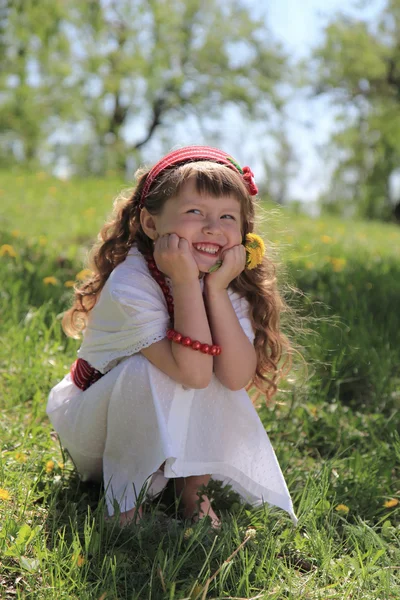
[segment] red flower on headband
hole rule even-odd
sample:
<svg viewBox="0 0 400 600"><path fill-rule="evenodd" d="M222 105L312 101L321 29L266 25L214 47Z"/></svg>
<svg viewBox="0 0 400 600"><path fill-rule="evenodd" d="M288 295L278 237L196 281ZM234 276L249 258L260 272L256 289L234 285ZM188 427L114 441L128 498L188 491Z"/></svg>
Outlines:
<svg viewBox="0 0 400 600"><path fill-rule="evenodd" d="M254 196L258 193L258 189L255 183L254 174L250 168L250 167L246 166L242 168L243 174L243 178L248 188L250 195Z"/></svg>

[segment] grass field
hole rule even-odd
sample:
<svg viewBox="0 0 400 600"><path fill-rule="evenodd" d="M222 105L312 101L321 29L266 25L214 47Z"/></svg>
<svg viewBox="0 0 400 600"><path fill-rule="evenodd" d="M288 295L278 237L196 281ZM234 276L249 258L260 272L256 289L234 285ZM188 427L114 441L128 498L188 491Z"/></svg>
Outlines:
<svg viewBox="0 0 400 600"><path fill-rule="evenodd" d="M309 372L298 366L283 387L275 407L258 409L285 473L299 519L298 528L293 528L286 513L268 508L254 509L240 504L233 493L214 484L211 489L224 523L220 534L211 534L205 521L193 526L183 522L170 490L157 502L147 505L143 524L123 530L104 522L102 490L95 485L79 483L70 461L63 455L45 414L47 392L68 370L79 344L62 335L59 316L69 303L73 282L81 277L86 253L111 207L112 198L126 185L115 179L61 182L42 174L0 173L0 409L1 413L0 496L0 598L102 600L226 598L305 599L396 599L400 597L400 310L400 228L393 225L341 221L330 218L316 220L264 206L262 228L270 252L281 255L288 300L298 312L296 342L302 346Z"/></svg>

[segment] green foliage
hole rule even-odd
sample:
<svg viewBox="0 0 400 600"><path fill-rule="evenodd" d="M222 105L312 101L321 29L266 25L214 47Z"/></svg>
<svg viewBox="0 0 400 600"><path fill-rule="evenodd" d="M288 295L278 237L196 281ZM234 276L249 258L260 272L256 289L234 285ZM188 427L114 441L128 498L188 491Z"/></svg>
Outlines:
<svg viewBox="0 0 400 600"><path fill-rule="evenodd" d="M206 520L197 524L184 523L171 486L159 499L147 503L143 523L121 530L112 522L105 522L103 490L98 485L80 482L67 455L63 455L44 412L48 390L68 371L79 343L62 335L58 314L68 305L71 291L64 283L74 280L84 265L82 260L111 206L111 199L121 184L115 180L58 182L41 174L24 175L1 173L0 304L0 415L2 423L0 461L0 597L75 600L164 598L168 599L201 598L208 584L207 598L243 597L334 599L352 598L359 600L394 599L399 597L400 531L399 418L400 382L398 378L400 317L397 309L400 277L396 253L400 240L400 232L395 226L360 222L345 223L332 217L321 221L266 208L264 231L269 254L279 248L291 280L307 295L293 297L314 333L303 332L301 339L310 368L307 380L295 371L280 393L274 410L261 406L259 412L283 468L299 519L299 528L293 528L286 513L268 507L252 508L238 501L237 495L215 482L209 485L216 509L222 512L223 529L217 536L209 530ZM248 539L234 557L230 556Z"/></svg>
<svg viewBox="0 0 400 600"><path fill-rule="evenodd" d="M71 100L77 93L77 86L72 79L71 44L64 26L67 12L66 3L47 0L39 2L18 0L3 7L0 17L0 46L5 50L0 56L0 87L2 91L0 103L0 155L3 164L11 163L17 159L33 165L38 164L40 145L62 120L68 121L74 114L75 106Z"/></svg>
<svg viewBox="0 0 400 600"><path fill-rule="evenodd" d="M175 0L167 2L132 0L121 0L117 3L71 0L67 2L29 2L11 2L3 16L0 42L6 50L2 63L0 113L0 148L7 160L42 160L46 163L67 160L73 164L76 172L104 174L106 170L124 171L128 161L137 161L140 150L153 136L156 131L172 132L176 122L190 117L202 122L206 119L218 139L220 132L220 118L223 111L234 105L252 119L267 121L281 108L282 100L276 85L284 78L286 59L283 52L272 40L264 20L254 17L242 0L230 0L221 4L215 0ZM169 132L169 146L173 145Z"/></svg>
<svg viewBox="0 0 400 600"><path fill-rule="evenodd" d="M370 219L389 220L393 218L394 204L399 201L399 193L392 190L393 176L397 175L400 163L400 121L399 117L400 85L399 71L400 57L398 42L400 22L398 16L399 0L387 0L377 18L368 22L361 17L351 17L338 13L325 28L324 42L313 52L314 65L311 81L316 94L327 94L336 108L337 128L331 139L332 156L337 166L332 178L330 191L322 198L322 205L327 211L339 214L359 216Z"/></svg>

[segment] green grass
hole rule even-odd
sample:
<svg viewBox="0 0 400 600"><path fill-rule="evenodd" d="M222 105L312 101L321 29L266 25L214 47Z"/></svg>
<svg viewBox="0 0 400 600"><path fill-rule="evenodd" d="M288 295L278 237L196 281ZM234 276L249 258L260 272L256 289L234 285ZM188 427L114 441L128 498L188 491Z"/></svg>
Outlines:
<svg viewBox="0 0 400 600"><path fill-rule="evenodd" d="M59 316L70 300L70 289L64 286L82 269L87 249L111 208L111 199L126 185L116 180L88 180L63 183L41 174L0 173L0 263L0 408L1 416L0 493L0 598L69 599L83 600L216 598L321 599L394 599L400 597L400 504L394 505L400 497L400 417L400 319L398 306L400 294L399 227L374 223L344 222L333 219L315 220L265 206L262 226L271 254L279 251L290 282L306 294L291 293L291 301L300 313L296 324L314 330L296 334L308 364L308 378L298 367L280 392L276 408L259 410L284 471L300 521L296 530L285 513L265 507L256 510L242 505L230 490L211 485L216 507L223 515L223 529L217 536L209 532L206 521L193 526L183 522L170 488L158 502L148 503L143 524L122 531L103 520L103 494L97 485L79 483L70 461L62 453L45 414L46 397L51 386L63 376L74 359L78 343L62 335ZM255 538L245 534L254 527Z"/></svg>

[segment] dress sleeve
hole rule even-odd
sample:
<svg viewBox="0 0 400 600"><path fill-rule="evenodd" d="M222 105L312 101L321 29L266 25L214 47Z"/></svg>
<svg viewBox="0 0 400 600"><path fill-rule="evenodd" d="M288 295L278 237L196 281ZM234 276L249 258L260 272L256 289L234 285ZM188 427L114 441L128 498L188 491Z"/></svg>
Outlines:
<svg viewBox="0 0 400 600"><path fill-rule="evenodd" d="M241 326L251 343L255 342L254 341L255 335L251 321L250 316L250 307L249 303L246 298L242 297L237 293L229 290L229 295L234 309L238 319Z"/></svg>
<svg viewBox="0 0 400 600"><path fill-rule="evenodd" d="M157 283L144 271L123 265L116 268L103 289L98 302L91 313L88 326L85 332L82 345L78 352L78 356L86 360L94 367L102 373L106 373L123 359L139 352L143 349L164 338L169 325L169 315L163 294Z"/></svg>
<svg viewBox="0 0 400 600"><path fill-rule="evenodd" d="M157 341L164 339L170 320L163 294L157 283L150 277L142 273L136 273L134 282L126 283L118 282L113 288L111 292L111 296L125 316L124 330L130 332L131 348L135 353Z"/></svg>

